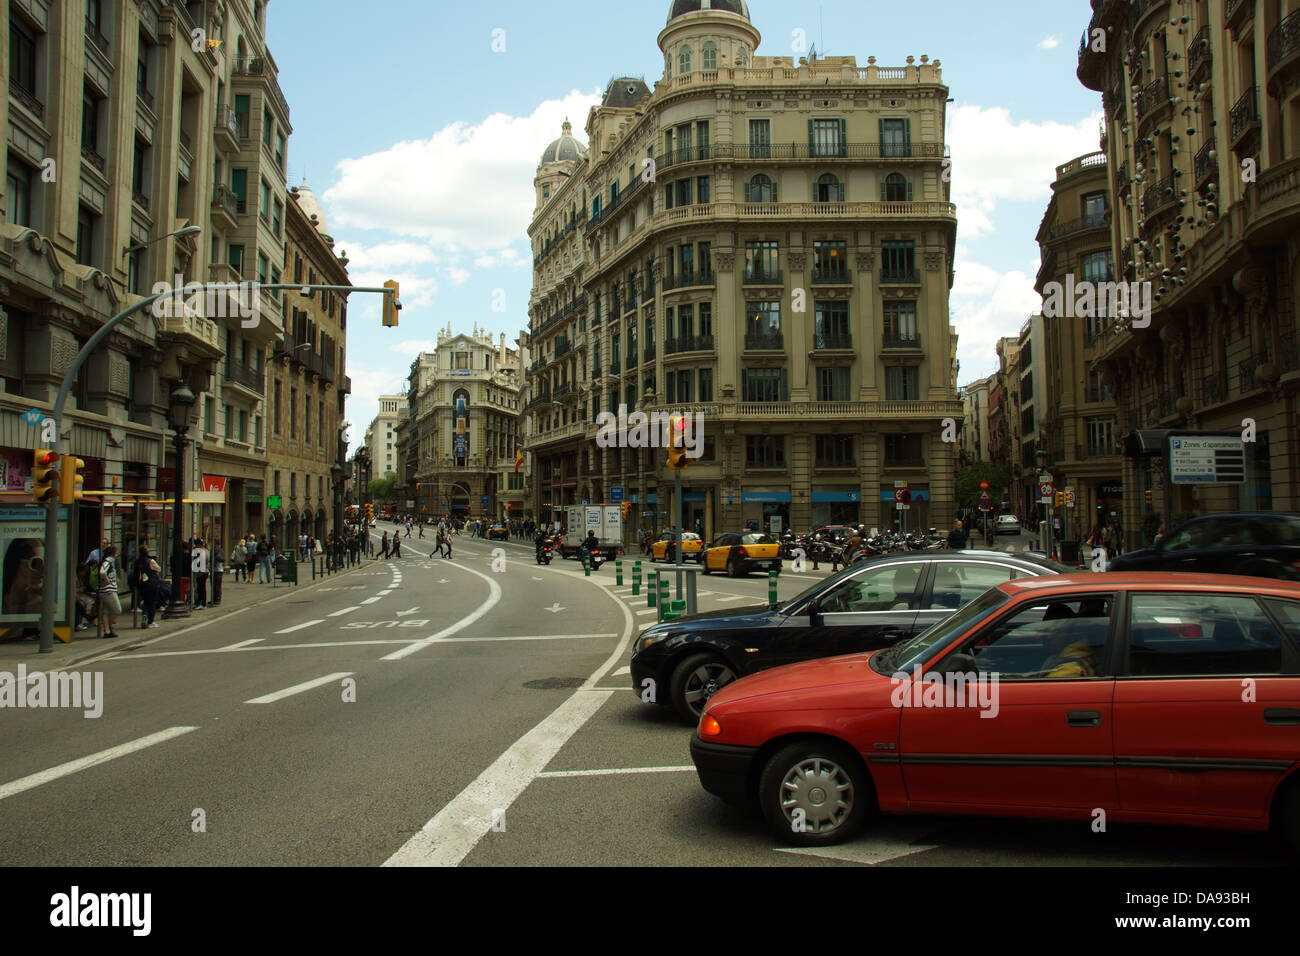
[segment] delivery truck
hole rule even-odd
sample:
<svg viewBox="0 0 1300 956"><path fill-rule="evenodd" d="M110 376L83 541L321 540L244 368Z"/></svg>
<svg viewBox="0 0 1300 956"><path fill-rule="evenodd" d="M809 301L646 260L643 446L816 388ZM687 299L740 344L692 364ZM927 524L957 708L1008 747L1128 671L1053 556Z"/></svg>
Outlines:
<svg viewBox="0 0 1300 956"><path fill-rule="evenodd" d="M623 524L621 507L617 505L571 505L565 507L566 531L561 543L561 556L566 559L577 557L589 531L594 531L602 549L610 549L611 553L623 550Z"/></svg>

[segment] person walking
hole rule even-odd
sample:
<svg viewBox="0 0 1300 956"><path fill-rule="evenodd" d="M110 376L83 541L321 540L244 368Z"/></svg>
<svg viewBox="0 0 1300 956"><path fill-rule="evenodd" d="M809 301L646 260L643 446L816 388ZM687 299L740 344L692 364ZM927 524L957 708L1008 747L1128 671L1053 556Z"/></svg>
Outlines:
<svg viewBox="0 0 1300 956"><path fill-rule="evenodd" d="M156 628L155 616L162 603L161 597L163 584L160 567L150 554L148 547L142 544L139 549L134 568L139 587L144 618L141 628Z"/></svg>
<svg viewBox="0 0 1300 956"><path fill-rule="evenodd" d="M213 589L212 598L212 606L219 606L222 598L222 584L225 571L225 554L220 542L220 538L216 537L214 542L210 557Z"/></svg>
<svg viewBox="0 0 1300 956"><path fill-rule="evenodd" d="M245 565L246 579L248 583L253 583L254 577L254 570L257 564L258 558L258 542L255 536L250 533L245 540Z"/></svg>
<svg viewBox="0 0 1300 956"><path fill-rule="evenodd" d="M111 544L101 549L101 558L98 569L99 586L98 593L100 610L97 630L101 638L115 638L119 636L115 630L116 617L122 612L118 591L116 556L116 548Z"/></svg>
<svg viewBox="0 0 1300 956"><path fill-rule="evenodd" d="M947 547L951 550L962 550L966 548L967 544L967 536L961 521L957 521L953 529L949 534L947 538Z"/></svg>
<svg viewBox="0 0 1300 956"><path fill-rule="evenodd" d="M209 552L204 546L203 539L197 538L191 552L191 568L193 577L194 589L193 610L206 609L207 605L207 589L209 570Z"/></svg>
<svg viewBox="0 0 1300 956"><path fill-rule="evenodd" d="M235 582L238 583L242 579L247 558L244 539L240 538L237 542L231 553L231 562L235 576Z"/></svg>
<svg viewBox="0 0 1300 956"><path fill-rule="evenodd" d="M256 555L258 583L272 583L272 576L270 543L264 533L259 539L256 550Z"/></svg>
<svg viewBox="0 0 1300 956"><path fill-rule="evenodd" d="M392 558L400 558L400 550L401 532L395 530L392 543Z"/></svg>
<svg viewBox="0 0 1300 956"><path fill-rule="evenodd" d="M382 537L382 544L380 557L386 560L389 556L389 552L390 544L387 530L384 530Z"/></svg>

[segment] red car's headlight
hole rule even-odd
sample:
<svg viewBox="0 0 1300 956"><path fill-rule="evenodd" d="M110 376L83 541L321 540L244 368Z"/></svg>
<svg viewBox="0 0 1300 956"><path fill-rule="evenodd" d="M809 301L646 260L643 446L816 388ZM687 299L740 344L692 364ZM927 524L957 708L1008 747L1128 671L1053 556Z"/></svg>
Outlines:
<svg viewBox="0 0 1300 956"><path fill-rule="evenodd" d="M707 737L715 737L721 735L722 729L718 721L706 713L701 719L698 730L699 734L702 738Z"/></svg>

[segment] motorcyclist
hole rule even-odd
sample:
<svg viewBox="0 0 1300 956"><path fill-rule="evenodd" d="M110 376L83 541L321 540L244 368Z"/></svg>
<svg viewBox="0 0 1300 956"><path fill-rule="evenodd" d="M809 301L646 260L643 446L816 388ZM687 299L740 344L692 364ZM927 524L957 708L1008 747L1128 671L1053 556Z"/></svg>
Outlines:
<svg viewBox="0 0 1300 956"><path fill-rule="evenodd" d="M549 534L544 530L540 530L535 537L535 544L537 557L540 558L544 544L549 540Z"/></svg>
<svg viewBox="0 0 1300 956"><path fill-rule="evenodd" d="M581 548L581 556L584 562L595 554L599 548L599 543L594 531L589 531L587 537L582 541Z"/></svg>

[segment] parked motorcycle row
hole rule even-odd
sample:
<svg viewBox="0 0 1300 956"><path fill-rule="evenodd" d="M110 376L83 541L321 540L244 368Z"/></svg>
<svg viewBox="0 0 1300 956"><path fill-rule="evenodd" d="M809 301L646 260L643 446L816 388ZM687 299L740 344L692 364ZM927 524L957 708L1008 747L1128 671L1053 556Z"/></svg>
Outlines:
<svg viewBox="0 0 1300 956"><path fill-rule="evenodd" d="M861 546L848 551L849 535L810 533L797 536L788 531L781 539L781 558L794 561L802 551L805 560L817 564L828 561L833 566L850 566L867 559L888 554L907 551L940 550L946 546L946 539L933 527L926 532L910 532L902 533L892 530L862 539Z"/></svg>

